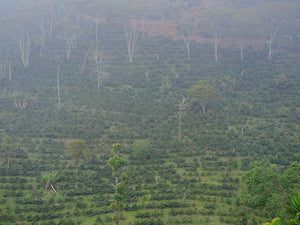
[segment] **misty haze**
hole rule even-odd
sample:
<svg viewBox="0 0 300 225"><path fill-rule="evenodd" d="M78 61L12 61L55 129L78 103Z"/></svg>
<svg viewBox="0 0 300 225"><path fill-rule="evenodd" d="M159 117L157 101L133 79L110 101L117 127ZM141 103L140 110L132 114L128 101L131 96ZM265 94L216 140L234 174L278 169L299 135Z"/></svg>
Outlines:
<svg viewBox="0 0 300 225"><path fill-rule="evenodd" d="M201 224L206 225L300 225L300 0L45 0L0 0L0 225L94 225L98 224L151 225Z"/></svg>

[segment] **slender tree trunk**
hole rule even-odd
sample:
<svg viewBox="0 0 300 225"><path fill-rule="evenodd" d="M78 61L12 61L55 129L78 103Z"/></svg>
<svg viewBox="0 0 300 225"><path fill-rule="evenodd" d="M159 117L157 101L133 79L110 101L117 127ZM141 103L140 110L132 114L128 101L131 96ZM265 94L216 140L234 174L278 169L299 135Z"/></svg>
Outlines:
<svg viewBox="0 0 300 225"><path fill-rule="evenodd" d="M41 59L44 55L45 45L45 41L47 34L46 28L47 24L45 19L40 19L37 23L39 27L41 32L40 37L40 57Z"/></svg>
<svg viewBox="0 0 300 225"><path fill-rule="evenodd" d="M185 190L183 197L183 198L184 203L186 199L186 192Z"/></svg>
<svg viewBox="0 0 300 225"><path fill-rule="evenodd" d="M182 119L181 115L179 115L179 119L178 130L178 137L181 138L182 137L181 130L182 123Z"/></svg>
<svg viewBox="0 0 300 225"><path fill-rule="evenodd" d="M86 52L83 63L79 68L80 73L83 74L85 70L87 59L88 56Z"/></svg>
<svg viewBox="0 0 300 225"><path fill-rule="evenodd" d="M130 64L131 63L133 62L133 58L135 50L135 46L138 36L137 24L134 24L134 27L130 29L130 24L126 26L127 25L123 24L124 32L125 32L125 36L127 44L127 48L129 60Z"/></svg>
<svg viewBox="0 0 300 225"><path fill-rule="evenodd" d="M268 53L268 57L266 58L271 59L272 57L272 40L270 40Z"/></svg>
<svg viewBox="0 0 300 225"><path fill-rule="evenodd" d="M241 60L244 60L244 46L242 43L240 46L240 54Z"/></svg>
<svg viewBox="0 0 300 225"><path fill-rule="evenodd" d="M96 38L96 54L95 59L96 63L97 79L97 89L99 93L100 89L100 81L99 66L99 44L98 29L98 20L96 23L96 28L95 32Z"/></svg>
<svg viewBox="0 0 300 225"><path fill-rule="evenodd" d="M188 58L189 61L190 59L190 42L189 41L185 44L186 46Z"/></svg>
<svg viewBox="0 0 300 225"><path fill-rule="evenodd" d="M183 35L183 38L184 42L187 52L188 60L190 60L190 37L187 37Z"/></svg>
<svg viewBox="0 0 300 225"><path fill-rule="evenodd" d="M271 59L272 57L272 45L278 31L280 24L279 22L278 25L277 23L274 29L271 33L270 40L269 39L269 44L268 57L266 58Z"/></svg>
<svg viewBox="0 0 300 225"><path fill-rule="evenodd" d="M40 45L41 43L40 50L40 57L41 59L44 55L45 47L45 37L41 36L40 39Z"/></svg>
<svg viewBox="0 0 300 225"><path fill-rule="evenodd" d="M14 36L16 41L19 48L20 54L21 59L24 66L26 69L29 65L29 61L30 49L30 44L31 46L30 40L28 34L24 34L19 37L15 36Z"/></svg>
<svg viewBox="0 0 300 225"><path fill-rule="evenodd" d="M10 167L10 162L11 152L9 151L8 153L7 164L8 170Z"/></svg>
<svg viewBox="0 0 300 225"><path fill-rule="evenodd" d="M202 110L203 114L206 114L206 103L200 103Z"/></svg>
<svg viewBox="0 0 300 225"><path fill-rule="evenodd" d="M79 172L78 167L79 159L75 159L75 172L77 177L78 175L78 170Z"/></svg>
<svg viewBox="0 0 300 225"><path fill-rule="evenodd" d="M214 50L215 62L218 62L218 37L215 37L214 40Z"/></svg>
<svg viewBox="0 0 300 225"><path fill-rule="evenodd" d="M119 202L117 199L115 202L116 206L115 215L116 218L115 223L117 225L119 224ZM117 176L116 177L116 182L115 186L116 184L115 188L116 187L119 185L119 180ZM115 193L117 196L118 192L117 189L115 189Z"/></svg>
<svg viewBox="0 0 300 225"><path fill-rule="evenodd" d="M77 38L75 34L67 34L65 31L64 35L66 43L67 61L68 59L69 61L72 49L76 47Z"/></svg>
<svg viewBox="0 0 300 225"><path fill-rule="evenodd" d="M58 106L59 110L61 109L61 105L60 94L60 68L58 65L57 70L57 92Z"/></svg>
<svg viewBox="0 0 300 225"><path fill-rule="evenodd" d="M11 82L12 78L12 69L10 61L9 64L9 70L8 68L9 72L9 79Z"/></svg>

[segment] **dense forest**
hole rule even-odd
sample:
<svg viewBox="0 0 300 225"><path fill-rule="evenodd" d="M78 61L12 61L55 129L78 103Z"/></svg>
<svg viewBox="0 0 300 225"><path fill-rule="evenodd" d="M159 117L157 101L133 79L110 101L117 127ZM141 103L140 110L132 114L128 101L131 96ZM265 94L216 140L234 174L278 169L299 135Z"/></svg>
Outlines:
<svg viewBox="0 0 300 225"><path fill-rule="evenodd" d="M300 2L295 0L92 0L1 0L0 9L0 224L41 224L45 225L106 224L155 225L168 224L250 224L300 224Z"/></svg>

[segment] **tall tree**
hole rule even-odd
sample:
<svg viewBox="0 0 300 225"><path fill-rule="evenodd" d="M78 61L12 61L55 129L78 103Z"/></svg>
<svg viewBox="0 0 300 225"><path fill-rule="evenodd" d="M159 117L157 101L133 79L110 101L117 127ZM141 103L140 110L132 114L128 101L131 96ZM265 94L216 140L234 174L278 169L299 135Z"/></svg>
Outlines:
<svg viewBox="0 0 300 225"><path fill-rule="evenodd" d="M41 180L41 184L46 186L43 187L46 189L48 189L49 187L51 188L51 192L57 194L57 192L55 188L54 189L54 185L57 179L57 173L52 171L51 173L45 174L42 176Z"/></svg>
<svg viewBox="0 0 300 225"><path fill-rule="evenodd" d="M244 8L233 11L233 14L231 22L229 25L229 29L228 36L231 38L233 38L240 50L240 59L244 61L244 53L245 49L251 42L252 41L258 39L264 31L262 30L264 30L263 26L260 25L261 21L255 9L253 8Z"/></svg>
<svg viewBox="0 0 300 225"><path fill-rule="evenodd" d="M78 32L79 27L75 26L73 26L69 23L62 25L65 27L63 31L63 35L65 40L66 46L66 54L67 60L69 60L71 55L72 49L74 49L76 47L78 38L79 38L79 30Z"/></svg>
<svg viewBox="0 0 300 225"><path fill-rule="evenodd" d="M190 59L190 46L192 39L192 35L194 32L198 21L197 20L199 16L195 14L199 12L197 11L194 12L190 10L191 11L186 12L182 10L183 5L178 5L174 7L170 6L171 10L172 16L176 23L176 29L179 36L183 41L187 52L187 57L189 61Z"/></svg>
<svg viewBox="0 0 300 225"><path fill-rule="evenodd" d="M55 23L55 10L53 5L53 1L45 0L47 1L37 1L34 3L35 7L34 11L35 13L35 20L40 32L39 38L40 40L40 57L43 57L44 55L46 45L46 41L49 36L52 36L53 31Z"/></svg>
<svg viewBox="0 0 300 225"><path fill-rule="evenodd" d="M112 174L115 179L115 184L114 182L113 186L115 190L115 193L113 197L114 199L114 203L112 203L110 207L114 210L115 214L115 224L118 225L119 223L119 215L120 209L124 207L123 206L122 202L124 198L125 188L125 184L124 182L127 178L127 174L124 172L122 172L122 168L125 164L125 160L120 157L121 144L117 143L113 145L112 152L115 155L109 159L109 164L111 165L112 169Z"/></svg>
<svg viewBox="0 0 300 225"><path fill-rule="evenodd" d="M57 71L56 73L57 77L56 75L57 79L57 95L58 107L59 111L61 109L61 105L60 90L60 69L61 59L58 55L57 57L56 55L55 60L57 64Z"/></svg>
<svg viewBox="0 0 300 225"><path fill-rule="evenodd" d="M32 44L32 39L34 31L35 26L32 26L32 16L29 11L27 5L22 2L21 2L16 5L13 15L6 21L6 22L9 27L8 26L8 31L17 45L19 51L19 55L23 64L25 68L29 67L30 56Z"/></svg>
<svg viewBox="0 0 300 225"><path fill-rule="evenodd" d="M139 34L138 23L138 21L131 19L129 20L125 21L122 21L122 25L124 30L126 42L127 44L127 50L129 62L132 64L135 51L136 42Z"/></svg>
<svg viewBox="0 0 300 225"><path fill-rule="evenodd" d="M125 38L127 46L128 59L131 64L133 61L134 56L136 48L136 43L141 30L142 30L143 26L143 21L144 15L140 15L140 11L136 10L133 2L133 8L130 8L130 5L126 7L124 8L126 9L120 9L116 11L115 18L116 22L122 25L125 36Z"/></svg>
<svg viewBox="0 0 300 225"><path fill-rule="evenodd" d="M282 210L283 206L286 204L286 200L290 194L290 193L294 192L296 186L294 185L298 183L300 176L299 174L300 164L296 162L291 163L285 170L280 170L278 166L273 164L269 164L266 162L255 162L250 165L253 168L246 172L243 178L247 187L247 192L244 196L244 201L247 206L253 210L257 212L262 212L262 209L264 209L271 214L272 217L276 216L285 217L287 212Z"/></svg>
<svg viewBox="0 0 300 225"><path fill-rule="evenodd" d="M266 30L268 33L269 38L268 43L268 54L267 58L270 59L272 58L273 43L278 34L280 27L281 27L285 24L287 24L293 17L294 19L298 16L300 8L300 4L286 3L265 3L259 5L258 8L260 14L262 19L265 21L266 25Z"/></svg>
<svg viewBox="0 0 300 225"><path fill-rule="evenodd" d="M208 25L211 35L213 39L214 50L214 54L215 62L218 62L218 51L220 43L221 38L223 37L224 31L226 28L232 14L232 10L226 7L222 7L220 8L211 9L203 11L202 18L202 23L206 23L206 27Z"/></svg>
<svg viewBox="0 0 300 225"><path fill-rule="evenodd" d="M89 160L91 156L91 154L87 147L86 142L80 139L73 139L67 143L66 148L73 159L75 164L76 174L77 176L78 172L78 168L79 162L81 159Z"/></svg>
<svg viewBox="0 0 300 225"><path fill-rule="evenodd" d="M208 82L201 80L196 84L191 86L187 92L189 98L198 102L199 102L200 105L202 109L203 114L206 114L206 107L209 102L218 94L218 92L217 90L210 87L209 86Z"/></svg>
<svg viewBox="0 0 300 225"><path fill-rule="evenodd" d="M143 140L138 140L134 141L132 149L132 153L133 157L137 160L146 160L150 158L152 154L152 145L150 140L145 139Z"/></svg>
<svg viewBox="0 0 300 225"><path fill-rule="evenodd" d="M191 39L191 35L193 31L193 27L194 28L192 19L185 18L187 19L182 20L184 21L177 22L177 29L179 33L181 38L182 38L187 52L187 57L189 61L191 57L190 54L190 49Z"/></svg>
<svg viewBox="0 0 300 225"><path fill-rule="evenodd" d="M10 160L16 145L15 142L12 137L11 137L7 135L5 136L4 137L2 141L1 147L2 151L4 151L6 155L7 159L7 167L10 168Z"/></svg>

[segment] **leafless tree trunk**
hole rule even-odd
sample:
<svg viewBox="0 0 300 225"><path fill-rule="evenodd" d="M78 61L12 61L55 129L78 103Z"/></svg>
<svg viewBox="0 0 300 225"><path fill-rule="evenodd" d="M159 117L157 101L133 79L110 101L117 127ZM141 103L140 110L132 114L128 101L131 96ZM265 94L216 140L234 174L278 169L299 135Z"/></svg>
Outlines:
<svg viewBox="0 0 300 225"><path fill-rule="evenodd" d="M135 50L135 47L139 32L138 29L137 23L136 21L132 22L130 20L127 24L123 23L124 33L125 31L125 36L127 44L127 48L129 60L130 64L131 63L133 62L133 58Z"/></svg>
<svg viewBox="0 0 300 225"><path fill-rule="evenodd" d="M84 58L83 63L79 68L80 73L83 74L85 70L86 65L88 56L88 52L87 54L86 52Z"/></svg>
<svg viewBox="0 0 300 225"><path fill-rule="evenodd" d="M41 32L40 37L40 57L44 57L45 45L47 34L46 25L47 27L46 20L44 19L39 19L37 22L39 28Z"/></svg>
<svg viewBox="0 0 300 225"><path fill-rule="evenodd" d="M218 62L218 47L219 43L218 38L216 35L214 38L214 52L215 62Z"/></svg>
<svg viewBox="0 0 300 225"><path fill-rule="evenodd" d="M69 61L72 49L76 47L77 37L77 35L73 33L70 33L64 32L64 36L66 43L67 61L68 59Z"/></svg>
<svg viewBox="0 0 300 225"><path fill-rule="evenodd" d="M7 166L9 170L10 167L10 161L11 155L11 151L8 152L7 161Z"/></svg>
<svg viewBox="0 0 300 225"><path fill-rule="evenodd" d="M115 217L116 218L115 223L117 225L119 224L119 201L117 200L116 199L115 204L116 204ZM116 175L116 179L115 186L116 187L119 185L119 179ZM115 189L115 194L118 195L118 193L117 189Z"/></svg>
<svg viewBox="0 0 300 225"><path fill-rule="evenodd" d="M65 1L60 1L60 3L59 3L61 7L60 6L60 11L62 14L64 18L69 18L71 15L74 9L73 1L71 0L63 0Z"/></svg>
<svg viewBox="0 0 300 225"><path fill-rule="evenodd" d="M274 27L274 28L271 32L270 39L268 43L269 47L268 53L268 57L266 58L271 59L272 57L272 45L278 31L280 26L280 23L277 23Z"/></svg>
<svg viewBox="0 0 300 225"><path fill-rule="evenodd" d="M17 44L19 48L20 54L21 59L24 66L26 69L29 65L29 61L30 51L31 45L29 35L27 33L19 36L13 35Z"/></svg>
<svg viewBox="0 0 300 225"><path fill-rule="evenodd" d="M103 59L103 57L100 57L104 55L100 53L99 52L99 45L98 28L98 21L95 22L96 30L95 28L96 44L96 52L94 57L94 61L96 62L97 81L97 89L99 93L100 89L100 76L101 72L100 67L101 64L100 64Z"/></svg>
<svg viewBox="0 0 300 225"><path fill-rule="evenodd" d="M57 92L58 106L59 110L61 109L61 105L60 94L60 68L58 65L57 70Z"/></svg>
<svg viewBox="0 0 300 225"><path fill-rule="evenodd" d="M191 26L192 26L191 22L187 24L178 24L178 29L183 40L187 51L188 60L190 60L190 50L191 36L190 38L191 32Z"/></svg>
<svg viewBox="0 0 300 225"><path fill-rule="evenodd" d="M186 193L187 195L186 190L183 195L183 199L184 203L186 199Z"/></svg>
<svg viewBox="0 0 300 225"><path fill-rule="evenodd" d="M199 101L199 103L202 109L203 114L206 114L206 105L207 105L209 101Z"/></svg>
<svg viewBox="0 0 300 225"><path fill-rule="evenodd" d="M99 50L99 45L98 26L98 20L96 20L95 23L95 29L96 47L94 52L92 55L92 59L95 63L96 65L97 83L97 87L98 93L100 90L100 81L108 74L105 72L105 68L107 65L107 58L104 54L104 52Z"/></svg>
<svg viewBox="0 0 300 225"><path fill-rule="evenodd" d="M178 133L178 137L181 138L182 136L181 132L182 122L182 116L179 116L179 120Z"/></svg>
<svg viewBox="0 0 300 225"><path fill-rule="evenodd" d="M218 53L219 41L222 35L223 31L223 24L220 23L220 21L212 21L211 24L212 29L213 33L214 45L214 52L215 62L218 62Z"/></svg>
<svg viewBox="0 0 300 225"><path fill-rule="evenodd" d="M100 51L96 49L92 56L92 58L96 65L97 83L97 88L99 93L100 89L100 83L101 79L102 79L107 76L107 71L106 73L105 68L107 65L107 57L104 55L103 51Z"/></svg>
<svg viewBox="0 0 300 225"><path fill-rule="evenodd" d="M191 57L190 56L190 42L191 42L190 38L190 34L189 33L186 35L182 34L184 35L182 35L183 39L187 52L188 59L189 61Z"/></svg>
<svg viewBox="0 0 300 225"><path fill-rule="evenodd" d="M240 46L240 56L241 60L244 60L244 46L242 43Z"/></svg>
<svg viewBox="0 0 300 225"><path fill-rule="evenodd" d="M12 71L11 62L9 62L9 69L8 67L9 78L10 82L12 79Z"/></svg>

